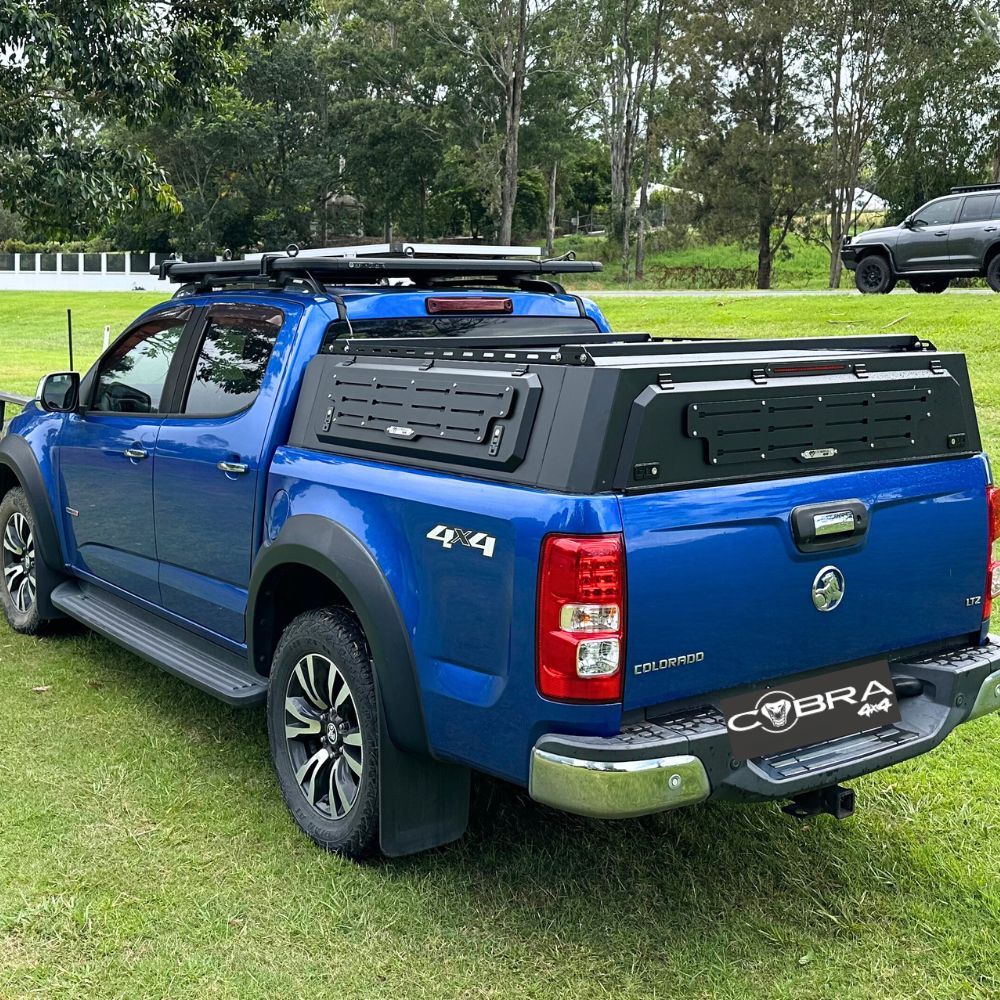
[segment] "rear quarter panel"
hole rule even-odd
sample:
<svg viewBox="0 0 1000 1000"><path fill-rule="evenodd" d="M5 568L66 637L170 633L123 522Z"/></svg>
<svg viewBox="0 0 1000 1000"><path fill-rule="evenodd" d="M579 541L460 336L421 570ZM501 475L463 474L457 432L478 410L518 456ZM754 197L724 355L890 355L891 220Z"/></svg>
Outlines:
<svg viewBox="0 0 1000 1000"><path fill-rule="evenodd" d="M276 452L267 492L286 491L290 502L280 508L290 515L311 514L326 517L346 527L367 547L391 586L405 621L414 654L430 744L436 754L525 784L531 747L542 733L556 731L586 735L610 735L620 731L621 705L578 706L552 703L538 696L535 681L535 608L539 553L543 537L550 532L602 533L622 530L617 497L576 497L288 448ZM494 537L493 555L487 558L481 549L427 538L438 525ZM267 535L274 537L281 526L271 517Z"/></svg>

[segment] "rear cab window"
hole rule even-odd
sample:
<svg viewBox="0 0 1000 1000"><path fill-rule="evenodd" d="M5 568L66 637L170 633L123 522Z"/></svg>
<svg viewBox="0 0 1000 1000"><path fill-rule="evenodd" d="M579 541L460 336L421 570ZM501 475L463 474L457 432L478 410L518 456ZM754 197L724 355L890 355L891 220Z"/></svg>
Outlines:
<svg viewBox="0 0 1000 1000"><path fill-rule="evenodd" d="M486 315L482 316L432 316L366 319L350 321L342 320L332 324L325 341L352 339L479 336L488 337L504 335L549 335L561 337L576 334L594 334L599 328L591 318L583 317L512 316Z"/></svg>

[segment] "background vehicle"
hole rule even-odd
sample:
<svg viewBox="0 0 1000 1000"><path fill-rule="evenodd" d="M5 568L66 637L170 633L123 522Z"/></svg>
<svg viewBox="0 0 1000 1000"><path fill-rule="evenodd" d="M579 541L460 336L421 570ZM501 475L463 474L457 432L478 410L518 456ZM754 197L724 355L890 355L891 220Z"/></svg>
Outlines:
<svg viewBox="0 0 1000 1000"><path fill-rule="evenodd" d="M1000 184L977 186L952 188L950 195L932 200L908 217L898 226L874 229L853 238L845 237L841 250L842 261L855 275L856 286L863 294L884 294L891 292L900 279L906 279L916 292L939 293L945 291L954 277L985 277L993 291L1000 291Z"/></svg>
<svg viewBox="0 0 1000 1000"><path fill-rule="evenodd" d="M590 262L268 255L256 261L164 264L180 294L139 317L81 381L73 372L50 375L0 444L1 600L14 628L33 633L55 616L68 615L231 704L266 703L274 766L291 815L316 843L349 855L402 854L455 840L467 825L469 772L476 768L528 787L536 801L586 815L623 818L717 798L790 800L793 813L849 815L854 799L838 782L928 751L958 724L1000 708L1000 649L987 637L999 506L981 446L964 358L908 336L654 342L642 334L611 334L597 308L554 283L559 272L595 268Z"/></svg>

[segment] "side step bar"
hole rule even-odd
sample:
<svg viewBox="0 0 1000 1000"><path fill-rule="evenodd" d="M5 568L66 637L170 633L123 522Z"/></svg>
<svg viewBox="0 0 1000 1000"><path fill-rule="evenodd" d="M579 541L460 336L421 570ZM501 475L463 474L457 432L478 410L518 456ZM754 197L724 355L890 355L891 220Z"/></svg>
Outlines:
<svg viewBox="0 0 1000 1000"><path fill-rule="evenodd" d="M249 669L246 659L168 622L156 615L96 587L76 581L67 581L53 591L51 601L56 608L102 635L166 671L231 705L246 706L263 703L267 693L267 681Z"/></svg>

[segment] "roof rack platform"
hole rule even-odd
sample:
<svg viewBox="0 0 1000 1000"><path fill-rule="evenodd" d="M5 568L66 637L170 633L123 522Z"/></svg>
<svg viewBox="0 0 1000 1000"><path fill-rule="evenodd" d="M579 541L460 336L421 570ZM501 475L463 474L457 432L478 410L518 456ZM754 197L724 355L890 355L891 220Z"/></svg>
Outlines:
<svg viewBox="0 0 1000 1000"><path fill-rule="evenodd" d="M322 283L355 285L380 284L389 279L409 278L418 286L430 287L437 281L453 279L529 279L533 276L600 272L603 264L595 261L509 259L505 258L378 257L307 256L283 254L265 254L256 259L189 262L169 258L150 270L162 280L196 285L201 290L250 282L282 286L294 281L303 281L319 294L325 293Z"/></svg>

